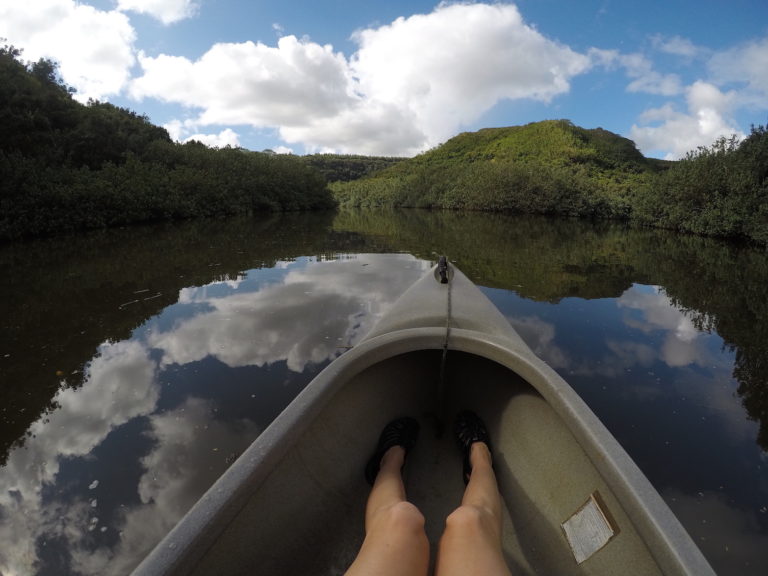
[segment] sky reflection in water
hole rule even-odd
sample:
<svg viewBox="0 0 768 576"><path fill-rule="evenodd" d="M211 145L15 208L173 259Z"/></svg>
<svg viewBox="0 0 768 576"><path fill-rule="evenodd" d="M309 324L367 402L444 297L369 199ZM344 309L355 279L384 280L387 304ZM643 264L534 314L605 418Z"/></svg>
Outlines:
<svg viewBox="0 0 768 576"><path fill-rule="evenodd" d="M555 305L524 300L504 290L484 289L535 352L563 375L609 429L654 484L713 565L732 566L738 557L739 574L764 574L768 567L766 526L768 522L766 466L766 455L755 442L759 424L747 419L736 392L738 384L732 377L735 353L725 347L719 335L698 330L689 316L674 306L661 288L635 284L617 299L565 299Z"/></svg>
<svg viewBox="0 0 768 576"><path fill-rule="evenodd" d="M363 337L394 300L427 269L431 263L401 254L351 256L329 262L306 258L246 272L236 279L180 290L178 301L140 326L129 340L103 343L90 363L82 387L62 387L55 398L58 407L33 424L26 444L13 450L0 474L0 574L125 574L135 566L239 454L325 365ZM506 290L484 289L538 355L565 376L648 475L711 559L733 554L744 560L744 573L760 573L768 564L762 552L768 545L765 473L753 463L766 461L754 441L758 425L746 419L732 380L733 353L725 349L718 335L699 331L659 288L635 284L617 299L563 299L557 304L532 302Z"/></svg>

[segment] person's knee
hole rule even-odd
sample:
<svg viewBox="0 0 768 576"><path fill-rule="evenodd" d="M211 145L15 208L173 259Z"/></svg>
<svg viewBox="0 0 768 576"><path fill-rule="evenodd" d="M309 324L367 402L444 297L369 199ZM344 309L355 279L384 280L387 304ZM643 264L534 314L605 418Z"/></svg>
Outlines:
<svg viewBox="0 0 768 576"><path fill-rule="evenodd" d="M379 509L374 512L369 530L373 531L382 530L391 534L401 534L412 535L416 533L424 532L425 519L423 515L416 506L411 503L406 501L402 501Z"/></svg>
<svg viewBox="0 0 768 576"><path fill-rule="evenodd" d="M474 506L460 506L449 515L446 519L446 534L463 535L478 535L495 536L497 532L496 522L492 514L488 511L482 508Z"/></svg>
<svg viewBox="0 0 768 576"><path fill-rule="evenodd" d="M402 533L409 534L420 533L424 533L425 518L419 509L410 502L404 501L392 505L388 510L386 522L387 522L389 529Z"/></svg>

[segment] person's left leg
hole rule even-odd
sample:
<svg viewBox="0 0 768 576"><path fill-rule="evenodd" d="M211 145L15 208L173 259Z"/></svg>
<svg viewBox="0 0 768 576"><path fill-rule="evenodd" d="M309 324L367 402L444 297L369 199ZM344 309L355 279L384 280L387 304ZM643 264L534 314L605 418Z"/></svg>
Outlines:
<svg viewBox="0 0 768 576"><path fill-rule="evenodd" d="M450 514L446 520L446 527L439 544L435 575L443 576L463 576L469 574L482 574L486 576L508 576L510 572L502 553L502 504L492 463L492 457L488 446L482 442L472 443L470 459L472 470L460 507Z"/></svg>
<svg viewBox="0 0 768 576"><path fill-rule="evenodd" d="M485 576L509 576L510 572L503 555L502 540L502 501L493 467L493 461L489 435L484 423L474 412L464 411L457 416L455 430L459 444L464 454L464 474L467 484L460 506L447 517L445 530L439 544L435 574L439 576L465 576L469 574L481 574Z"/></svg>

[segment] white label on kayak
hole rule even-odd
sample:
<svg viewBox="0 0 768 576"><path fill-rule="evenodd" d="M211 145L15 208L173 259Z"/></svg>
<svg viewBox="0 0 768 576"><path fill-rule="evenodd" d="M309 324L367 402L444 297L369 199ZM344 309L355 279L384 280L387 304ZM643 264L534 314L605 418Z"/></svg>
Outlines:
<svg viewBox="0 0 768 576"><path fill-rule="evenodd" d="M606 545L617 532L611 524L599 503L597 493L591 495L585 504L580 508L566 521L561 525L577 563L581 564Z"/></svg>

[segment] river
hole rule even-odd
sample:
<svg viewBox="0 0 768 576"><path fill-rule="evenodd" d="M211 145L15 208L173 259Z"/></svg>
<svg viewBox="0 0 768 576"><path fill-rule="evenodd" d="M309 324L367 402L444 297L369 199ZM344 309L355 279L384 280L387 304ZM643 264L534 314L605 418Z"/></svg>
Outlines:
<svg viewBox="0 0 768 576"><path fill-rule="evenodd" d="M442 254L447 254L505 314L533 350L564 376L615 436L656 487L720 575L765 575L768 569L768 253L750 247L667 232L629 229L619 224L415 210L292 214L139 227L1 245L0 322L0 574L127 574L215 480L325 365L360 340L391 303Z"/></svg>

